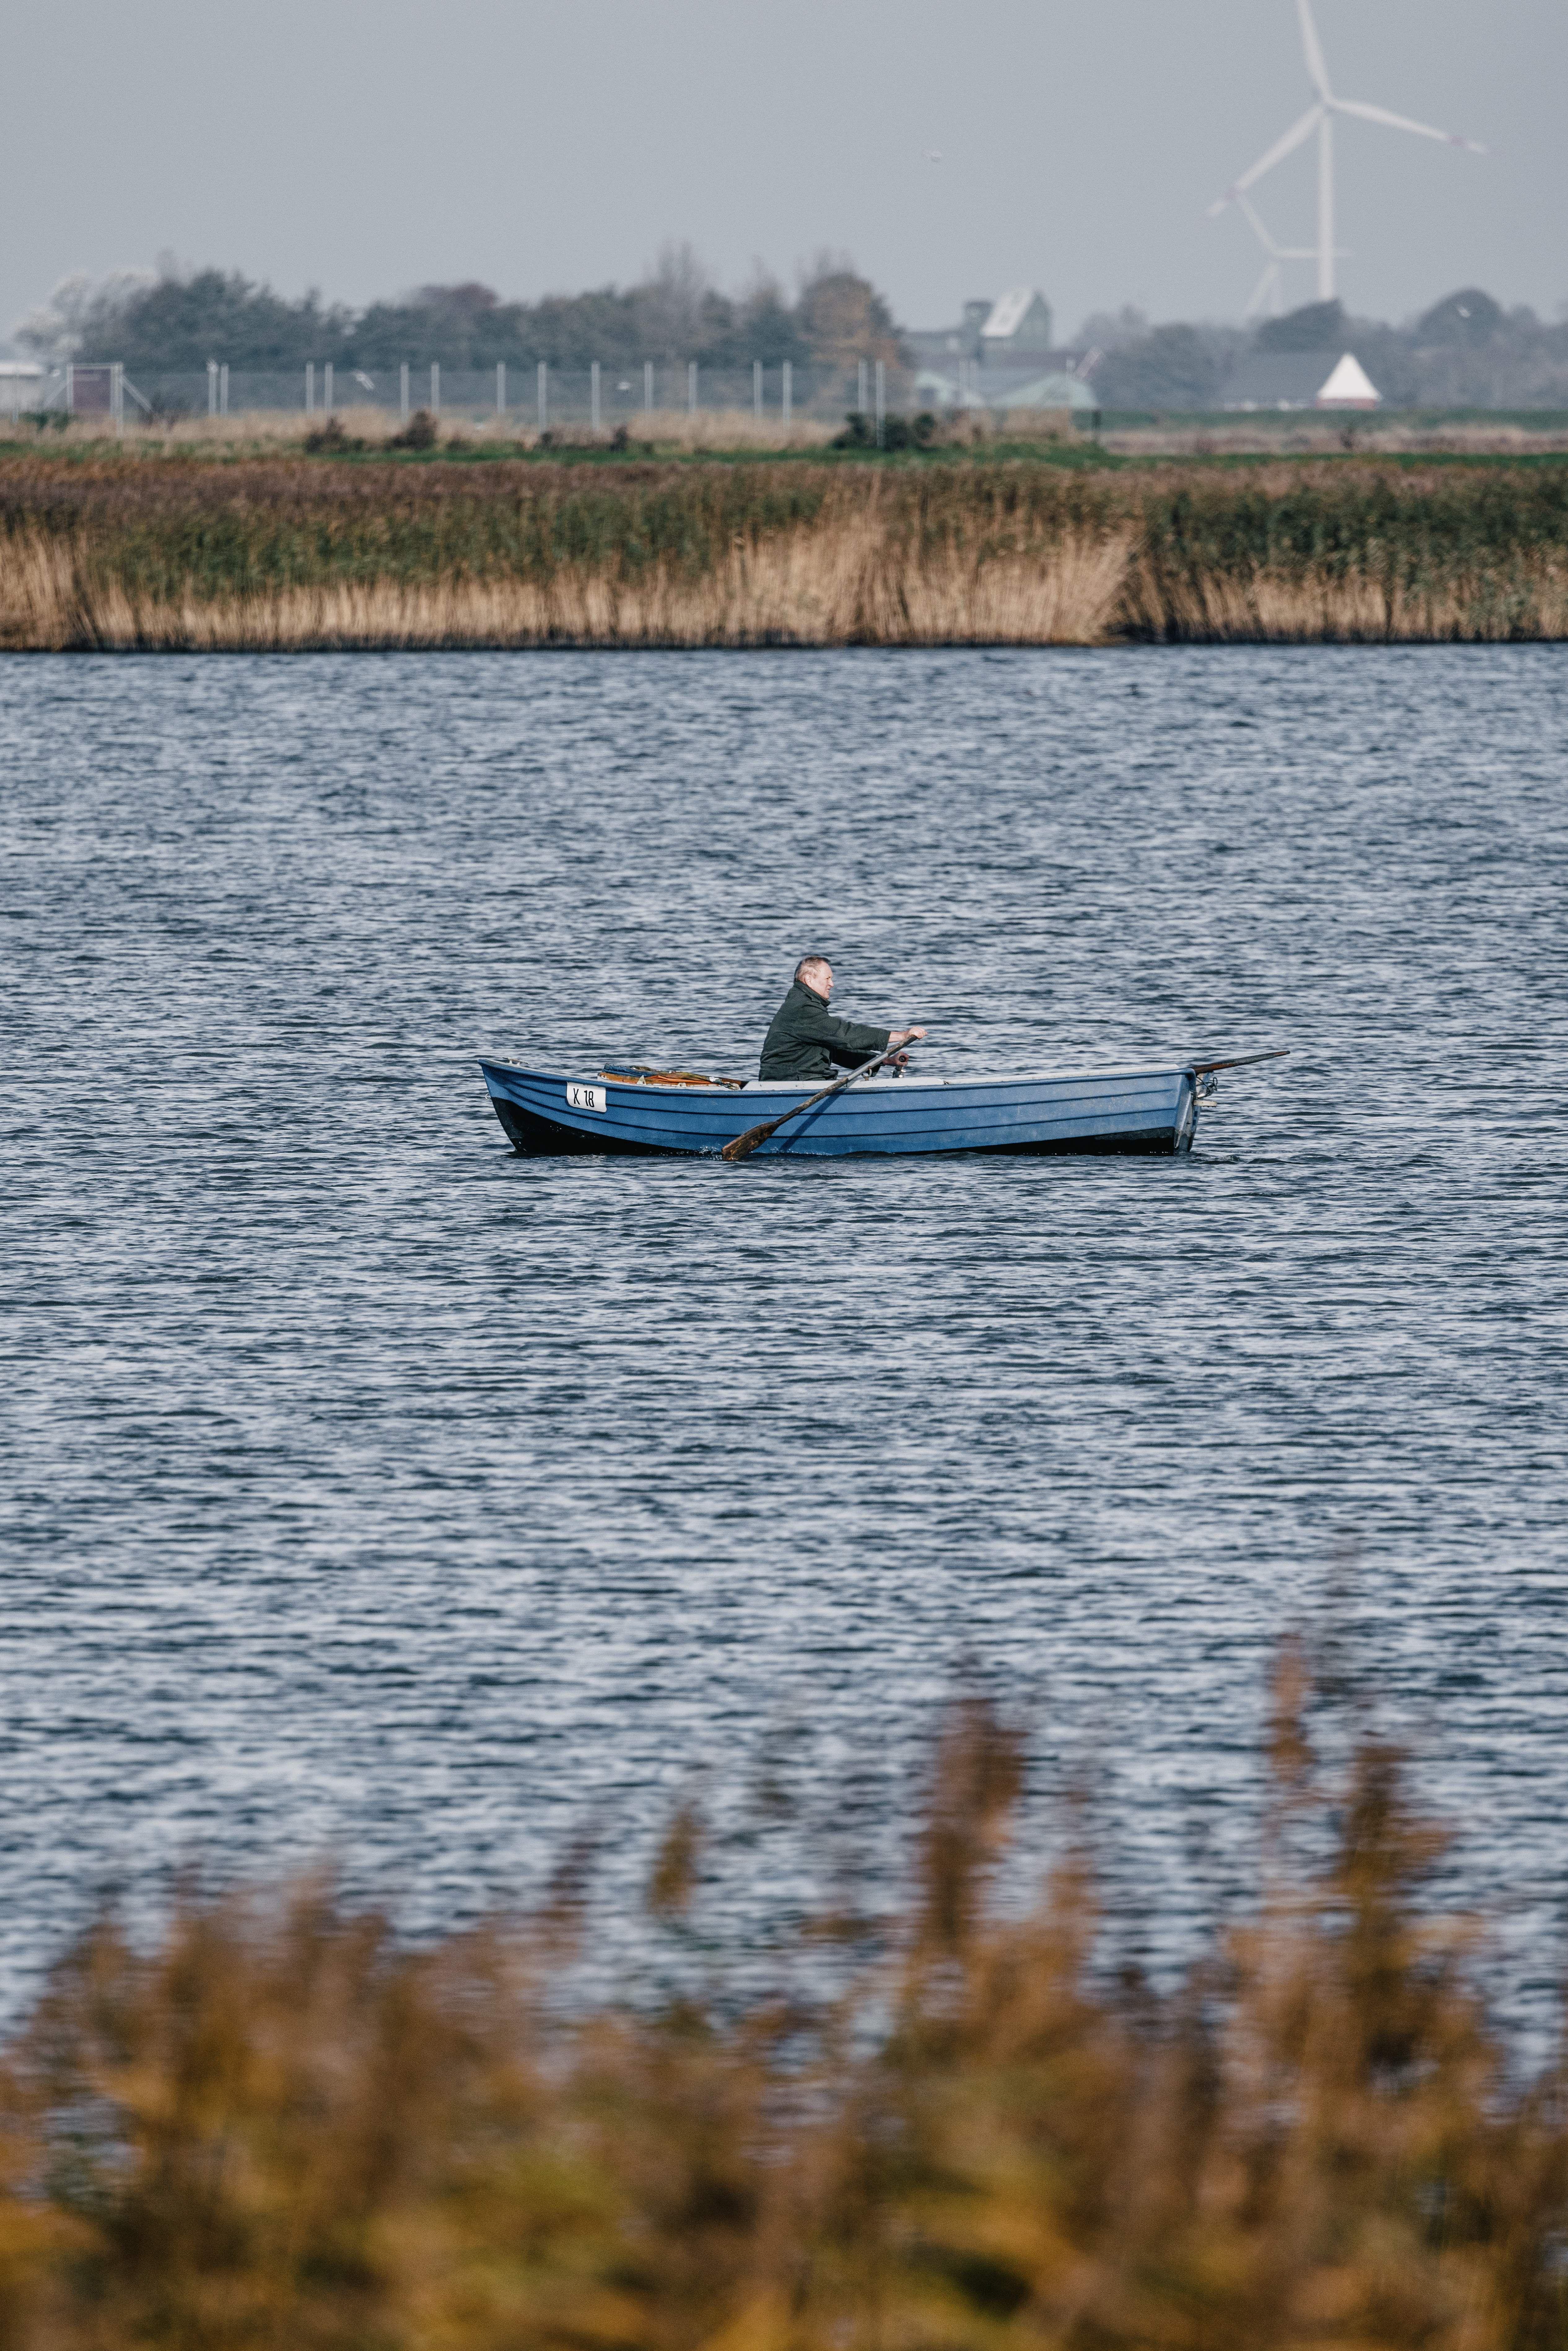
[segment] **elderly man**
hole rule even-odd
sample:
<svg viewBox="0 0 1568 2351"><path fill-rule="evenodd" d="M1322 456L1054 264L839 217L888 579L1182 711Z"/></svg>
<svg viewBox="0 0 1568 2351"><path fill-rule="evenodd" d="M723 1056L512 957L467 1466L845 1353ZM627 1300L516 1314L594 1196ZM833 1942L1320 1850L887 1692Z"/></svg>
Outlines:
<svg viewBox="0 0 1568 2351"><path fill-rule="evenodd" d="M832 1016L828 1007L835 979L827 958L809 955L797 965L791 987L768 1029L762 1051L759 1074L762 1080L816 1081L831 1078L834 1064L853 1068L894 1047L925 1037L925 1029L914 1027L890 1030L859 1025Z"/></svg>

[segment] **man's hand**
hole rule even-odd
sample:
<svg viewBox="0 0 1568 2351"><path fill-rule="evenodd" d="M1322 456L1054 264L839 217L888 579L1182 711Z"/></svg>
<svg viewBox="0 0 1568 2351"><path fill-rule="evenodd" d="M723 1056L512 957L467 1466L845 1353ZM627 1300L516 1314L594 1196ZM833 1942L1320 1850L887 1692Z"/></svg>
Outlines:
<svg viewBox="0 0 1568 2351"><path fill-rule="evenodd" d="M889 1032L889 1049L925 1039L927 1033L925 1028L912 1027Z"/></svg>

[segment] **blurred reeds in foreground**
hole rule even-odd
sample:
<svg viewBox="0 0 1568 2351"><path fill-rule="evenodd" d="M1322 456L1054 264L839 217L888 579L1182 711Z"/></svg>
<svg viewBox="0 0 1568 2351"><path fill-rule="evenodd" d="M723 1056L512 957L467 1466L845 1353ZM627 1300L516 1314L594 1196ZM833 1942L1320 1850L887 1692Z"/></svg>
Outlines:
<svg viewBox="0 0 1568 2351"><path fill-rule="evenodd" d="M1568 470L1522 465L1401 470L1362 460L1232 471L1172 466L1126 472L981 458L894 466L794 463L420 463L277 458L20 458L0 465L0 644L15 648L277 649L395 646L1100 643L1127 639L1175 642L1500 642L1568 637Z"/></svg>
<svg viewBox="0 0 1568 2351"><path fill-rule="evenodd" d="M909 1905L842 1996L813 2009L787 1996L747 2005L726 1993L570 2016L559 1994L578 1907L568 1870L550 1908L416 1952L316 1885L277 1897L186 1898L145 1955L106 1918L65 1959L5 2055L0 2145L0 2331L7 2346L360 2346L408 2351L904 2351L905 2346L1288 2351L1309 2346L1527 2351L1564 2341L1568 2137L1561 2064L1527 2087L1513 2080L1470 1978L1479 1927L1421 1908L1416 1890L1443 1841L1411 1802L1398 1756L1368 1740L1343 1782L1323 1783L1306 1740L1300 1666L1285 1654L1270 1727L1272 1819L1252 1916L1170 1998L1096 1962L1100 1924L1089 1858L1074 1849L1028 1909L998 1905L991 1883L1020 1787L1019 1740L980 1703L956 1710L928 1795ZM649 1887L652 1910L679 1911L702 1869L696 1822L682 1814Z"/></svg>

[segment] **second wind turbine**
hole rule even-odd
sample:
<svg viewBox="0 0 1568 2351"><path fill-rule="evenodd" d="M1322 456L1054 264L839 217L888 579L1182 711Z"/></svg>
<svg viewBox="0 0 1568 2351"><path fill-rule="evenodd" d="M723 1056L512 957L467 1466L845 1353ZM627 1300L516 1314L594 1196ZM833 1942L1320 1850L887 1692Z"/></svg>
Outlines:
<svg viewBox="0 0 1568 2351"><path fill-rule="evenodd" d="M1218 217L1231 203L1244 204L1245 193L1316 131L1318 138L1317 238L1315 252L1318 298L1332 299L1335 293L1333 162L1333 116L1350 116L1436 140L1481 154L1488 151L1474 141L1428 126L1368 103L1334 98L1309 0L1297 0L1304 57L1315 98L1312 107L1207 210L1209 218Z"/></svg>

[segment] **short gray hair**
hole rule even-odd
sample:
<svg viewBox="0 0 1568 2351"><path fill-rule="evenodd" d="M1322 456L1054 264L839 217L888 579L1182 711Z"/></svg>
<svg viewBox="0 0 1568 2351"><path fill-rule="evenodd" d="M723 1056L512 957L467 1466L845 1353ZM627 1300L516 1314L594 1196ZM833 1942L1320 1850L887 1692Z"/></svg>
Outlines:
<svg viewBox="0 0 1568 2351"><path fill-rule="evenodd" d="M810 971L816 968L831 969L830 958L819 954L810 954L800 959L794 971L794 979L799 982L803 981Z"/></svg>

